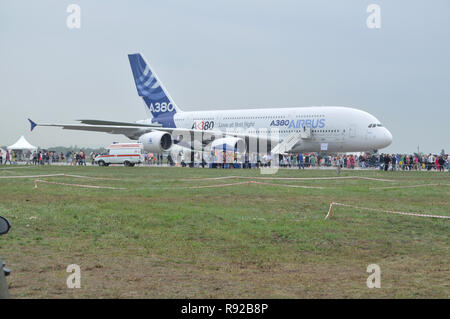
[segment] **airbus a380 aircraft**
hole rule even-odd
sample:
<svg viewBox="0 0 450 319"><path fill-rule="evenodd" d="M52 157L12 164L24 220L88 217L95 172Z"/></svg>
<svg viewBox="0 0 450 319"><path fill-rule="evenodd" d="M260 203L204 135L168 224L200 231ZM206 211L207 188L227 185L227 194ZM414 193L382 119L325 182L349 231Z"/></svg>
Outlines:
<svg viewBox="0 0 450 319"><path fill-rule="evenodd" d="M184 112L180 110L142 56L138 53L128 55L138 95L142 98L152 117L135 123L97 120L79 120L82 124L37 124L30 119L31 131L37 126L56 126L64 129L94 131L115 134L122 134L133 140L137 140L144 144L144 149L150 152L168 151L175 144L189 148L202 149L207 145L214 148L220 147L236 149L238 145L246 145L248 151L250 145L258 145L262 142L268 147L267 151L276 154L294 152L310 152L314 151L335 152L370 151L386 147L392 143L392 135L374 116L364 111L352 108L331 106L322 107L274 108ZM253 150L261 152L262 148L258 146Z"/></svg>

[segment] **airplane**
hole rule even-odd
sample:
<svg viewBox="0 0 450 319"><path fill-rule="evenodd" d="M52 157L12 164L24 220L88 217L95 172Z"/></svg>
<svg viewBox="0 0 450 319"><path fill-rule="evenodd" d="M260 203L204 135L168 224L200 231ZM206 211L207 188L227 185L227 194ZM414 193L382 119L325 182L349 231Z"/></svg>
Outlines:
<svg viewBox="0 0 450 319"><path fill-rule="evenodd" d="M318 106L287 108L266 108L196 111L185 112L178 107L155 73L140 53L128 54L128 57L137 92L142 99L151 116L147 119L134 122L126 122L86 119L78 120L81 124L38 124L30 119L31 131L37 126L60 127L64 129L103 132L113 134L122 134L143 144L145 151L159 153L176 149L185 149L204 151L207 147L214 149L221 148L235 150L239 149L248 152L252 150L261 153L281 154L307 152L341 153L346 152L375 151L389 146L392 141L392 134L372 115L359 109L339 106Z"/></svg>

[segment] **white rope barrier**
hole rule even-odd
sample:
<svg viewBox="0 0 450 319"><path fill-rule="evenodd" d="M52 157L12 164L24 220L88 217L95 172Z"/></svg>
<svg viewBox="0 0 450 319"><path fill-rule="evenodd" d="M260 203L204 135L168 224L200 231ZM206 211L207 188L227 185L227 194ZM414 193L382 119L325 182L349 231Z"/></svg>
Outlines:
<svg viewBox="0 0 450 319"><path fill-rule="evenodd" d="M397 182L397 180L384 179L367 177L355 176L350 176L328 177L268 177L236 176L225 176L223 177L200 178L182 179L179 181L194 181L209 180L232 179L248 179L271 180L330 180L353 179L357 179L370 180L386 182Z"/></svg>
<svg viewBox="0 0 450 319"><path fill-rule="evenodd" d="M278 186L287 187L298 188L302 188L319 189L324 189L324 187L316 186L297 185L285 184L280 184L263 182L251 181L249 181L249 184L258 184L263 185Z"/></svg>
<svg viewBox="0 0 450 319"><path fill-rule="evenodd" d="M60 185L78 187L88 188L103 189L124 190L126 190L126 188L122 188L106 186L87 185L83 184L72 184L66 183L54 182L37 179L34 180L35 185L34 188L37 188L37 184L39 183L43 183Z"/></svg>
<svg viewBox="0 0 450 319"><path fill-rule="evenodd" d="M197 186L187 187L181 187L179 188L189 189L206 188L210 188L223 187L239 185L245 184L249 184L249 182L237 182L235 183L220 184L208 185Z"/></svg>
<svg viewBox="0 0 450 319"><path fill-rule="evenodd" d="M210 180L216 180L229 179L233 179L240 178L237 176L225 176L223 177L217 177L201 178L197 178L181 179L178 181L193 181Z"/></svg>
<svg viewBox="0 0 450 319"><path fill-rule="evenodd" d="M222 184L204 185L197 186L183 187L175 187L171 189L189 189L210 188L216 188L232 186L241 185L248 185L255 184L260 185L279 186L284 187L299 188L320 189L324 189L324 187L316 186L295 185L287 184L282 184L272 183L253 181L247 181L243 182L227 183Z"/></svg>
<svg viewBox="0 0 450 319"><path fill-rule="evenodd" d="M47 177L51 177L64 176L64 174L49 174L45 175L30 175L24 176L26 175L10 176L0 176L0 179L8 179L25 178L32 178Z"/></svg>
<svg viewBox="0 0 450 319"><path fill-rule="evenodd" d="M420 217L435 218L446 219L450 219L450 216L435 215L425 214L407 212L395 211L385 210L358 206L346 204L335 202L331 202L329 208L328 212L325 218L326 219L327 219L332 216L333 212L333 205L348 207L357 209L362 210L367 210L395 214L413 216Z"/></svg>
<svg viewBox="0 0 450 319"><path fill-rule="evenodd" d="M64 174L64 176L71 177L80 178L84 178L100 180L122 180L120 179L115 178L99 177L95 177L79 175Z"/></svg>
<svg viewBox="0 0 450 319"><path fill-rule="evenodd" d="M84 178L102 180L120 180L120 179L101 177L95 177L79 175L73 175L69 174L59 173L60 174L56 174L36 175L26 175L6 176L0 176L0 179L10 179L27 178L31 178L50 177L65 177Z"/></svg>
<svg viewBox="0 0 450 319"><path fill-rule="evenodd" d="M411 185L400 185L396 186L380 187L375 187L369 188L370 190L381 189L387 189L406 188L413 188L420 187L437 186L437 187L444 186L450 186L450 184L444 184L439 183L435 184L429 184Z"/></svg>
<svg viewBox="0 0 450 319"><path fill-rule="evenodd" d="M225 187L230 186L241 185L245 184L248 185L255 184L260 185L279 186L283 187L300 188L321 189L325 187L313 186L297 185L283 184L269 183L265 182L251 181L248 181L244 182L239 182L223 184L206 185L187 187L180 187L186 189L211 188Z"/></svg>

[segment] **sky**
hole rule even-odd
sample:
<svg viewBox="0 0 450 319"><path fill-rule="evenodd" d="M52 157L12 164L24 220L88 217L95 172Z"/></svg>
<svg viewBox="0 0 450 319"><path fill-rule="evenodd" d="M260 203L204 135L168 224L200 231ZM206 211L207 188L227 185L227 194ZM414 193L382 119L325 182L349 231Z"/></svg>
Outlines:
<svg viewBox="0 0 450 319"><path fill-rule="evenodd" d="M102 133L72 131L55 128L39 127L30 133L27 117L42 123L74 123L78 119L100 119L120 121L134 121L146 118L144 104L137 94L126 54L140 52L145 56L176 103L184 111L220 109L317 106L326 105L353 107L367 111L379 119L393 134L393 143L384 152L430 152L450 151L450 18L450 0L389 0L307 0L303 1L227 0L162 1L42 0L38 1L0 0L0 145L11 145L23 134L31 144L43 147L74 145L92 147L107 146L113 141L126 142L127 137ZM66 24L67 8L72 3L81 7L81 28L69 29ZM370 4L380 5L381 28L368 28L366 21L370 14L366 10Z"/></svg>

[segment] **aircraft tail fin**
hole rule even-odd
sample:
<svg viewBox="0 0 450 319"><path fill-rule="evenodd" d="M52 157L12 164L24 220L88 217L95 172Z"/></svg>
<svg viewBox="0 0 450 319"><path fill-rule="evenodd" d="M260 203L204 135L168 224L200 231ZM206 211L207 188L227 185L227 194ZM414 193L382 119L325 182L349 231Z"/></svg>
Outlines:
<svg viewBox="0 0 450 319"><path fill-rule="evenodd" d="M138 94L145 102L146 106L156 121L158 117L167 118L172 117L179 110L173 100L166 91L154 72L150 68L149 64L145 60L139 52L134 54L129 54L128 56Z"/></svg>

